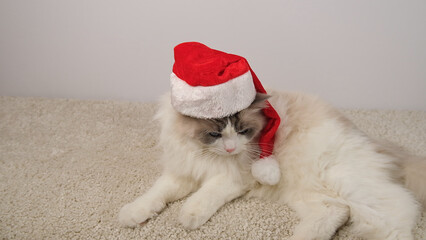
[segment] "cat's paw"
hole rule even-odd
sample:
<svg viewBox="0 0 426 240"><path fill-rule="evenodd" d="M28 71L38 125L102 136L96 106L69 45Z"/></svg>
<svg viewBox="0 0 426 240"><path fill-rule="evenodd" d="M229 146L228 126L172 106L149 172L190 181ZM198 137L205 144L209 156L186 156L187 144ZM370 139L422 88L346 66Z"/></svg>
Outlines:
<svg viewBox="0 0 426 240"><path fill-rule="evenodd" d="M129 227L136 227L141 225L155 214L155 213L151 211L143 205L138 204L134 203L129 203L122 207L119 213L119 222L122 226Z"/></svg>
<svg viewBox="0 0 426 240"><path fill-rule="evenodd" d="M198 208L192 208L186 207L184 206L181 211L179 218L179 221L185 228L190 229L196 229L208 221L211 216L212 215L206 212L208 211L203 211L202 209Z"/></svg>

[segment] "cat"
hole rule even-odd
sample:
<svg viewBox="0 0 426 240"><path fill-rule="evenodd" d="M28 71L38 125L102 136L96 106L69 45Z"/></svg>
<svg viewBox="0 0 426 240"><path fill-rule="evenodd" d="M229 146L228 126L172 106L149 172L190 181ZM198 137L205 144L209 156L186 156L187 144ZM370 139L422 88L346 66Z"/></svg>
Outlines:
<svg viewBox="0 0 426 240"><path fill-rule="evenodd" d="M299 93L269 91L270 95L258 94L250 106L234 115L219 119L197 119L182 115L174 110L170 103L170 95L166 95L162 98L156 118L160 121L161 129L159 144L163 147L163 155L160 161L163 168L163 174L146 193L120 209L119 221L123 226L134 227L145 222L163 209L167 203L183 198L192 193L184 203L180 212L179 221L186 229L196 229L207 221L224 204L240 196L255 197L286 204L295 210L300 219L291 240L330 239L340 227L350 220L354 232L367 239L413 239L412 231L426 199L426 165L426 159L413 156L387 143L380 142L367 136L339 112L316 97ZM279 161L281 170L281 181L273 186L259 184L252 176L250 170L251 164L258 158L260 151L257 143L259 135L266 121L261 109L265 107L266 98L282 118L281 124L276 134L274 156Z"/></svg>

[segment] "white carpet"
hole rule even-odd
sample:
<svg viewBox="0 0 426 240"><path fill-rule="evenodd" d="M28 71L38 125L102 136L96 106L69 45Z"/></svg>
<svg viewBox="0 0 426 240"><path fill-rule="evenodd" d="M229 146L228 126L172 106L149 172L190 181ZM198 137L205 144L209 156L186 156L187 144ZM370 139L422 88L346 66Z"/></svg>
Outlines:
<svg viewBox="0 0 426 240"><path fill-rule="evenodd" d="M156 160L159 156L159 148L155 146L157 141L158 125L151 121L156 105L151 103L134 103L111 101L93 101L0 97L0 239L285 239L290 235L297 221L294 214L288 207L256 200L239 199L227 204L204 225L199 230L189 231L183 229L176 220L182 201L172 203L157 217L148 222L144 227L133 229L121 228L117 222L117 214L122 205L134 199L151 186L160 173ZM426 155L426 112L416 111L392 111L346 110L345 113L362 129L372 136L388 139L401 145L410 151L422 155ZM416 239L426 239L426 220L424 212L415 231ZM337 233L335 239L355 239L346 226Z"/></svg>

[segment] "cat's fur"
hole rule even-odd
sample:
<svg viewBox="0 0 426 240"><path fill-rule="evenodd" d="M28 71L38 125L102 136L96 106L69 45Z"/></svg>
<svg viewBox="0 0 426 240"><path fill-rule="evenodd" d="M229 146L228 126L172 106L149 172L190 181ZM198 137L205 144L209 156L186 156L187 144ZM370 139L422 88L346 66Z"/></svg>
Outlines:
<svg viewBox="0 0 426 240"><path fill-rule="evenodd" d="M170 104L170 96L165 96L161 103L158 115L161 125L160 143L164 149L161 161L163 165L163 173L151 189L133 202L124 206L119 215L119 221L126 226L136 226L144 222L163 209L167 203L184 197L192 193L182 207L179 220L184 227L194 229L206 222L225 203L243 195L262 198L287 204L297 212L301 220L295 230L292 239L304 240L315 239L330 239L338 228L348 221L352 222L353 230L360 236L370 239L413 239L412 231L420 211L420 204L414 199L424 203L426 196L426 159L414 157L392 146L369 138L336 110L314 97L296 93L272 92L269 101L281 117L282 122L276 136L274 151L275 158L279 161L282 174L280 182L274 186L261 185L254 180L250 172L250 166L260 153L256 143L258 134L266 122L260 110L263 106L264 99L258 99L248 108L234 116L219 120L203 120L190 118L177 113Z"/></svg>

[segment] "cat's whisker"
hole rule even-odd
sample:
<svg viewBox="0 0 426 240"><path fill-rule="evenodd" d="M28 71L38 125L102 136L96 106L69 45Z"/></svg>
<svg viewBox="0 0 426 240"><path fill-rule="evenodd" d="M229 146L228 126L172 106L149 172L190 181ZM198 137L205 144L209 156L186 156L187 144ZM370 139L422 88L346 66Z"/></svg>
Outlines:
<svg viewBox="0 0 426 240"><path fill-rule="evenodd" d="M194 158L210 158L214 156L212 156L213 154L211 152L207 151L201 151L199 152L195 154L194 153Z"/></svg>
<svg viewBox="0 0 426 240"><path fill-rule="evenodd" d="M248 143L245 145L256 146L271 146L271 147L275 145L267 143Z"/></svg>

